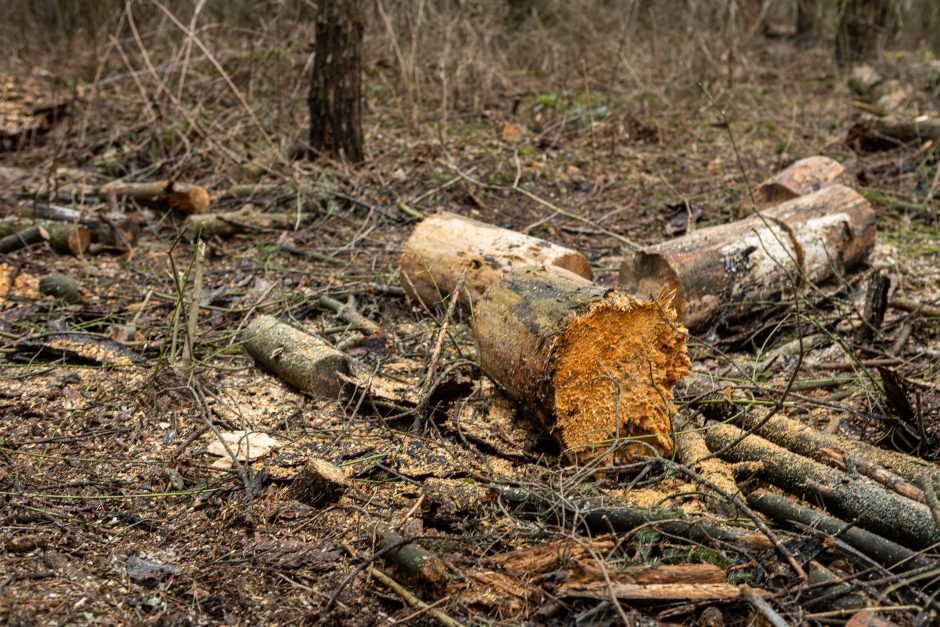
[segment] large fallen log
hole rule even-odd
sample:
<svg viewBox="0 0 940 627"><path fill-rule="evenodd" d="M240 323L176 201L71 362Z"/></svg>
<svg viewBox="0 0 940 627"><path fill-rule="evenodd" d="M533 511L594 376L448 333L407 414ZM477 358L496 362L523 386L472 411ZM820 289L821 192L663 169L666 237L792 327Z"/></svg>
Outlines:
<svg viewBox="0 0 940 627"><path fill-rule="evenodd" d="M442 302L455 288L460 277L466 272L464 287L472 303L476 303L490 285L505 272L524 265L545 265L563 268L587 279L593 278L589 262L581 253L525 234L469 219L452 213L443 212L427 218L418 224L407 241L400 262L401 285L412 298L418 297L427 305Z"/></svg>
<svg viewBox="0 0 940 627"><path fill-rule="evenodd" d="M344 355L319 338L299 330L270 316L261 315L247 325L242 334L245 349L256 361L283 380L301 391L321 397L336 398L344 387L340 376L350 374L349 365Z"/></svg>
<svg viewBox="0 0 940 627"><path fill-rule="evenodd" d="M621 447L623 440L639 440L665 456L672 453L670 416L675 412L671 402L673 385L687 373L690 364L686 348L686 335L665 293L652 300L638 300L623 292L595 284L561 268L531 266L510 271L496 281L476 305L473 327L482 368L501 388L531 411L558 442L569 459L583 462L619 448L617 459L637 453L650 454L650 447L635 442Z"/></svg>
<svg viewBox="0 0 940 627"><path fill-rule="evenodd" d="M940 533L928 508L921 504L885 490L882 486L864 477L854 478L840 471L791 452L757 436L749 435L738 441L745 432L731 425L712 425L707 431L706 441L713 450L722 450L722 458L732 462L760 462L758 473L762 479L791 493L807 499L820 499L838 515L857 521L859 526L914 548L923 548L940 541Z"/></svg>
<svg viewBox="0 0 940 627"><path fill-rule="evenodd" d="M875 215L870 203L854 191L841 185L833 185L767 209L747 219L698 230L679 238L644 248L625 257L620 268L620 281L626 288L639 294L656 294L664 285L676 291L675 305L684 323L691 329L701 328L721 317L734 318L753 313L754 305L775 299L788 285L799 286L804 278L815 283L842 272L864 260L875 244Z"/></svg>
<svg viewBox="0 0 940 627"><path fill-rule="evenodd" d="M818 191L824 187L835 184L848 184L849 180L842 165L833 159L823 156L812 156L797 161L778 173L760 183L752 192L758 210ZM744 204L750 205L750 197Z"/></svg>
<svg viewBox="0 0 940 627"><path fill-rule="evenodd" d="M625 288L640 296L656 294L664 287L675 291L673 304L684 324L691 329L702 328L722 316L734 318L753 313L755 303L772 300L788 286L799 282L800 254L798 246L786 228L772 218L765 221L754 217L722 225L700 229L681 237L644 248L626 255L620 267L620 282Z"/></svg>

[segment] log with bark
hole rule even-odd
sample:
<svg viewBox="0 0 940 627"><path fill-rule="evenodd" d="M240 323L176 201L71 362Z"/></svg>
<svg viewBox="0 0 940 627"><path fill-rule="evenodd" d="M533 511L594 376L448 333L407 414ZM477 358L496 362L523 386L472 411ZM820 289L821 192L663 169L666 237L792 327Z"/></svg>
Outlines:
<svg viewBox="0 0 940 627"><path fill-rule="evenodd" d="M520 266L541 264L563 268L587 279L593 278L589 262L581 253L534 237L467 218L451 213L443 212L427 218L419 223L406 243L400 263L401 284L412 298L416 297L428 305L442 302L455 288L460 277L465 273L465 294L460 295L463 300L469 294L470 302L475 304L490 285L504 273Z"/></svg>
<svg viewBox="0 0 940 627"><path fill-rule="evenodd" d="M303 220L303 216L296 213L268 213L259 211L251 205L245 205L237 211L193 214L186 217L184 224L188 234L192 237L202 234L202 237L217 236L224 238L233 236L237 234L292 229Z"/></svg>
<svg viewBox="0 0 940 627"><path fill-rule="evenodd" d="M101 186L97 191L99 196L104 197L125 198L132 199L146 206L163 210L170 209L187 214L207 213L211 199L205 188L193 184L181 183L172 180L135 183L114 182Z"/></svg>
<svg viewBox="0 0 940 627"><path fill-rule="evenodd" d="M140 226L137 221L125 215L116 213L100 213L41 203L36 204L17 206L11 209L12 213L23 218L42 221L69 223L82 226L89 231L92 243L100 246L125 250L137 242L140 232Z"/></svg>
<svg viewBox="0 0 940 627"><path fill-rule="evenodd" d="M875 238L875 215L870 203L853 190L841 185L833 185L767 209L746 219L698 230L679 238L644 248L625 257L620 268L620 281L626 288L639 294L655 294L664 286L676 290L675 305L685 325L692 329L700 329L720 318L731 319L753 314L755 305L775 299L789 286L798 287L804 278L815 283L841 273L863 261L873 249Z"/></svg>
<svg viewBox="0 0 940 627"><path fill-rule="evenodd" d="M654 452L671 455L672 386L688 372L690 363L686 347L686 336L665 292L650 300L638 300L621 291L597 285L575 274L552 266L529 266L510 271L496 281L476 305L473 327L482 368L506 393L531 411L556 439L569 459L581 462L619 450L616 459Z"/></svg>
<svg viewBox="0 0 940 627"><path fill-rule="evenodd" d="M722 457L731 462L759 462L759 476L766 481L791 493L807 499L820 499L838 515L855 520L859 526L897 541L913 548L923 548L940 541L940 533L935 524L931 513L926 506L886 490L880 485L864 477L854 478L838 470L793 453L758 436L748 435L741 440L745 432L731 425L724 424L710 426L705 437L710 448L722 451Z"/></svg>
<svg viewBox="0 0 940 627"><path fill-rule="evenodd" d="M802 196L812 193L833 184L848 184L849 180L844 167L833 159L823 156L812 156L797 161L778 173L759 184L753 191L754 202L759 210ZM749 206L750 201L749 197L745 203Z"/></svg>
<svg viewBox="0 0 940 627"><path fill-rule="evenodd" d="M341 376L350 374L349 364L345 356L317 337L299 330L270 316L262 315L251 321L243 331L242 336L246 351L261 365L294 387L309 394L327 398L338 398L344 384Z"/></svg>
<svg viewBox="0 0 940 627"><path fill-rule="evenodd" d="M857 152L873 152L894 149L905 144L916 142L921 143L940 140L940 119L931 118L926 115L910 119L904 119L893 116L876 116L866 115L853 125L847 134L846 143Z"/></svg>
<svg viewBox="0 0 940 627"><path fill-rule="evenodd" d="M81 255L87 251L91 242L91 235L89 230L83 226L58 222L46 221L36 223L12 217L0 221L0 246L0 250L10 252L16 248L42 241L46 241L55 252L65 254Z"/></svg>

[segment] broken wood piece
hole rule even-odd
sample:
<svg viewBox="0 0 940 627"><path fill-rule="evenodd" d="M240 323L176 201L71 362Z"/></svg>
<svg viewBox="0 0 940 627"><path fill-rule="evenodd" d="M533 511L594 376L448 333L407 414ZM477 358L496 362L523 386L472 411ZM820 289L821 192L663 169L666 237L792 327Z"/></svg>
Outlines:
<svg viewBox="0 0 940 627"><path fill-rule="evenodd" d="M465 293L460 295L462 302L475 304L491 284L503 274L515 268L528 264L559 267L590 280L593 276L588 259L579 252L527 235L446 212L427 217L417 225L405 245L400 262L401 283L410 297L419 299L428 306L442 303L455 288L460 277L465 273Z"/></svg>
<svg viewBox="0 0 940 627"><path fill-rule="evenodd" d="M758 210L818 191L824 187L834 184L848 184L848 178L842 165L836 160L823 156L811 156L797 161L759 184L753 191L753 198Z"/></svg>
<svg viewBox="0 0 940 627"><path fill-rule="evenodd" d="M204 237L215 236L226 238L242 233L246 233L293 229L297 224L303 220L303 216L296 213L268 213L260 211L250 205L245 205L237 211L212 213L198 213L187 216L184 225L190 237L194 238L200 235Z"/></svg>
<svg viewBox="0 0 940 627"><path fill-rule="evenodd" d="M710 482L727 494L739 496L739 489L732 468L724 460L712 456L712 452L707 446L703 432L696 423L689 419L688 412L679 412L674 421L674 436L676 455L678 461ZM708 495L708 503L713 511L726 515L733 515L733 507L722 495Z"/></svg>
<svg viewBox="0 0 940 627"><path fill-rule="evenodd" d="M845 582L846 573L842 571L835 572L814 561L810 563L808 583L811 587L800 601L804 608L811 611L826 609L836 610L855 609L865 607L870 598L856 586Z"/></svg>
<svg viewBox="0 0 940 627"><path fill-rule="evenodd" d="M592 582L569 582L561 585L557 591L557 596L573 598L608 599L612 596L624 600L655 602L660 601L704 602L711 601L738 601L741 597L741 589L738 585L723 583L640 584L612 583L608 585L604 580Z"/></svg>
<svg viewBox="0 0 940 627"><path fill-rule="evenodd" d="M895 309L926 317L940 317L940 307L910 300L896 297L889 302L888 306Z"/></svg>
<svg viewBox="0 0 940 627"><path fill-rule="evenodd" d="M497 280L476 305L473 328L482 369L499 387L533 413L570 459L581 462L617 452L616 459L655 453L669 456L674 448L671 438L672 386L688 372L690 363L686 346L686 336L665 292L651 300L638 300L621 291L593 284L584 278L560 268L549 266L513 269Z"/></svg>
<svg viewBox="0 0 940 627"><path fill-rule="evenodd" d="M286 496L308 505L317 507L333 503L339 500L348 487L348 482L345 474L340 468L328 461L317 458L312 458L307 460L303 469L295 476L287 490Z"/></svg>
<svg viewBox="0 0 940 627"><path fill-rule="evenodd" d="M108 337L100 334L78 332L54 332L27 337L15 342L14 347L17 352L28 354L30 360L55 360L62 359L70 363L89 363L103 365L131 365L146 362L144 357L127 346Z"/></svg>
<svg viewBox="0 0 940 627"><path fill-rule="evenodd" d="M715 584L724 582L726 573L723 569L713 564L705 563L676 564L648 566L642 565L621 567L606 574L612 582L622 584L648 585L685 584ZM591 554L585 559L575 563L571 578L580 581L597 581L603 579L602 567Z"/></svg>
<svg viewBox="0 0 940 627"><path fill-rule="evenodd" d="M713 450L723 450L722 457L731 462L760 462L759 476L766 481L792 494L809 499L821 498L836 514L856 521L861 527L896 540L913 548L923 548L940 541L940 534L927 507L886 490L878 484L864 477L853 479L841 471L793 453L758 436L748 435L731 448L726 448L746 433L728 424L710 425L705 439Z"/></svg>
<svg viewBox="0 0 940 627"><path fill-rule="evenodd" d="M862 322L856 331L856 339L861 342L870 341L881 329L888 304L888 297L891 282L889 276L878 270L874 270L870 276L867 286Z"/></svg>
<svg viewBox="0 0 940 627"><path fill-rule="evenodd" d="M13 218L8 218L0 221L0 238L20 239L24 242L39 235L39 239L29 243L37 243L43 240L47 241L52 249L57 253L79 255L84 254L88 249L91 242L90 231L85 227L78 225L46 221L39 223L31 223L25 220ZM39 229L35 233L30 229Z"/></svg>
<svg viewBox="0 0 940 627"><path fill-rule="evenodd" d="M657 294L664 288L675 291L673 305L684 325L691 329L700 329L722 317L737 318L754 313L755 305L773 300L790 285L798 285L801 265L798 245L784 225L770 218L762 222L757 216L726 224L698 229L681 237L646 247L626 255L620 266L619 281L627 290L641 296Z"/></svg>
<svg viewBox="0 0 940 627"><path fill-rule="evenodd" d="M210 199L208 192L201 186L168 180L160 181L137 183L114 182L103 185L98 190L98 195L102 197L130 198L148 207L166 210L170 209L187 214L205 213L209 209Z"/></svg>
<svg viewBox="0 0 940 627"><path fill-rule="evenodd" d="M402 536L389 529L377 529L376 534L378 545L383 552L382 557L388 561L400 567L412 576L416 577L422 581L435 587L443 587L447 582L447 568L441 559L417 543L409 542Z"/></svg>
<svg viewBox="0 0 940 627"><path fill-rule="evenodd" d="M924 492L915 485L906 481L902 478L889 470L869 462L863 458L857 459L845 456L843 452L836 449L826 448L821 451L831 460L833 464L841 470L846 470L850 467L859 473L877 482L886 488L915 501L926 504Z"/></svg>
<svg viewBox="0 0 940 627"><path fill-rule="evenodd" d="M882 565L907 570L933 565L934 561L893 541L875 533L850 524L831 515L823 513L781 495L764 490L757 490L748 495L747 504L756 511L781 524L799 523L802 527L814 528L839 539Z"/></svg>
<svg viewBox="0 0 940 627"><path fill-rule="evenodd" d="M354 303L348 303L344 304L332 298L325 296L321 296L318 300L320 305L336 313L338 317L347 322L354 327L369 334L374 335L381 332L381 327L367 318L361 315L356 309Z"/></svg>
<svg viewBox="0 0 940 627"><path fill-rule="evenodd" d="M339 376L350 374L349 365L344 355L319 338L299 330L270 316L260 315L250 322L241 334L246 351L262 366L295 388L312 395L328 398L336 398L344 386Z"/></svg>

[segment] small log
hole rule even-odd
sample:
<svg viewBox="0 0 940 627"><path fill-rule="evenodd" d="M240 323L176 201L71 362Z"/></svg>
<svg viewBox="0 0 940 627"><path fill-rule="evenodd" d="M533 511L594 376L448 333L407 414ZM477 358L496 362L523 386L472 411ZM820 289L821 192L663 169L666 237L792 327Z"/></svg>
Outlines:
<svg viewBox="0 0 940 627"><path fill-rule="evenodd" d="M33 226L0 238L0 254L5 254L16 251L34 244L40 243L49 239L49 233L41 226Z"/></svg>
<svg viewBox="0 0 940 627"><path fill-rule="evenodd" d="M893 537L904 544L919 548L926 547L940 541L940 534L927 507L883 489L880 485L866 478L853 479L840 471L791 452L757 436L749 435L737 444L723 453L721 457L732 462L760 462L759 475L766 481L800 497L809 499L820 498L839 515L858 521L859 525L876 533ZM740 438L745 432L730 425L713 425L707 431L706 440L713 450L723 449Z"/></svg>
<svg viewBox="0 0 940 627"><path fill-rule="evenodd" d="M35 205L16 207L12 211L20 216L37 220L71 223L85 227L89 232L93 243L121 249L127 249L137 241L140 231L140 226L136 221L121 214L108 213L104 214L97 214L60 206L39 203Z"/></svg>
<svg viewBox="0 0 940 627"><path fill-rule="evenodd" d="M882 536L860 528L830 515L815 510L778 494L758 489L748 496L748 506L781 524L799 523L802 527L812 527L839 539L879 563L889 568L902 563L901 570L908 570L933 565L935 562Z"/></svg>
<svg viewBox="0 0 940 627"><path fill-rule="evenodd" d="M194 214L187 216L184 224L190 237L195 237L200 233L203 237L216 236L224 238L231 237L237 234L246 233L293 229L298 221L298 213L267 213L259 211L249 204L235 211L227 212Z"/></svg>
<svg viewBox="0 0 940 627"><path fill-rule="evenodd" d="M454 290L461 275L466 274L464 285L467 294L461 294L464 304L468 293L471 303L475 304L491 284L503 274L515 268L528 264L553 266L563 268L589 280L593 278L589 262L581 253L525 234L469 219L452 213L444 212L427 218L418 224L407 241L400 262L401 284L411 298L418 298L427 305L440 303Z"/></svg>
<svg viewBox="0 0 940 627"><path fill-rule="evenodd" d="M809 573L808 584L817 586L808 591L800 602L804 608L811 611L825 609L834 610L857 609L865 606L870 599L857 587L849 583L841 583L846 575L842 571L834 572L814 561L811 565Z"/></svg>
<svg viewBox="0 0 940 627"><path fill-rule="evenodd" d="M824 187L835 184L848 184L849 180L842 165L833 159L823 156L812 156L797 161L761 183L752 192L757 208L761 209L818 191ZM750 197L746 202L750 205Z"/></svg>
<svg viewBox="0 0 940 627"><path fill-rule="evenodd" d="M731 466L719 458L711 456L712 452L708 447L703 433L694 422L688 419L688 412L680 412L674 422L675 431L674 437L677 460L728 494L737 495L739 491ZM712 510L725 515L733 515L733 507L722 497L715 495L708 497L708 503Z"/></svg>
<svg viewBox="0 0 940 627"><path fill-rule="evenodd" d="M672 303L684 324L691 329L701 329L721 317L734 318L753 314L755 304L775 299L790 284L798 284L801 259L799 246L784 225L774 220L752 217L722 225L699 229L678 238L650 246L626 255L620 267L619 282L628 290L640 296L656 294L665 287L676 292Z"/></svg>
<svg viewBox="0 0 940 627"><path fill-rule="evenodd" d="M46 232L49 245L56 253L82 255L87 251L91 242L91 235L88 229L80 225L46 221L39 223L30 224L24 220L18 220L13 217L0 221L0 237L12 236L17 233L23 233L34 227L39 227Z"/></svg>
<svg viewBox="0 0 940 627"><path fill-rule="evenodd" d="M187 214L207 213L211 199L205 188L197 185L177 182L170 180L139 183L112 182L102 186L98 190L98 196L105 197L129 198L135 200L148 207L160 209L170 209Z"/></svg>
<svg viewBox="0 0 940 627"><path fill-rule="evenodd" d="M566 270L549 266L514 269L497 280L476 305L473 327L482 369L511 397L520 402L536 416L571 460L584 461L607 453L623 439L638 439L665 456L672 453L670 416L674 413L671 387L688 372L690 363L686 347L686 336L666 295L642 302L620 291L597 285ZM625 445L623 455L652 453L650 447L638 443Z"/></svg>
<svg viewBox="0 0 940 627"><path fill-rule="evenodd" d="M418 544L408 541L400 535L389 529L378 529L376 533L379 547L384 551L382 555L386 560L397 565L413 576L435 587L443 587L447 582L447 571L446 566L440 558Z"/></svg>
<svg viewBox="0 0 940 627"><path fill-rule="evenodd" d="M843 272L863 262L874 248L876 233L876 215L870 203L855 191L842 185L831 185L818 191L769 208L762 212L765 217L780 221L792 232L800 248L804 272L809 281L817 283Z"/></svg>
<svg viewBox="0 0 940 627"><path fill-rule="evenodd" d="M338 398L343 386L340 376L350 374L349 365L345 356L317 337L301 331L270 316L262 315L252 320L242 333L245 349L259 364L298 390L314 395L327 398Z"/></svg>
<svg viewBox="0 0 940 627"><path fill-rule="evenodd" d="M846 470L850 467L865 476L880 484L886 488L910 499L928 505L924 492L915 485L906 481L898 475L880 466L872 464L865 460L846 457L842 452L835 449L822 449L822 451L839 470Z"/></svg>

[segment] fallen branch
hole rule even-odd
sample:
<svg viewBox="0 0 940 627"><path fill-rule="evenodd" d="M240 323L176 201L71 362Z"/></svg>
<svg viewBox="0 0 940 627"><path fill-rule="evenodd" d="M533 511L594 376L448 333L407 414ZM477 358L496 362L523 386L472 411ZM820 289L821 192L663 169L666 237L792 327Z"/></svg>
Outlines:
<svg viewBox="0 0 940 627"><path fill-rule="evenodd" d="M337 316L354 327L371 335L377 334L381 331L381 327L358 312L353 303L348 303L344 304L332 298L325 296L321 296L318 300L319 304L337 314Z"/></svg>
<svg viewBox="0 0 940 627"><path fill-rule="evenodd" d="M606 458L622 447L618 454L625 457L637 452L649 453L650 446L667 456L672 450L670 415L674 412L671 401L673 385L688 372L689 362L684 335L666 296L642 302L620 291L596 285L570 272L550 267L524 268L507 273L490 287L475 309L473 325L481 367L501 388L531 411L560 444L568 458L582 461L602 456ZM624 441L639 440L621 447Z"/></svg>
<svg viewBox="0 0 940 627"><path fill-rule="evenodd" d="M757 436L750 435L723 453L722 457L731 462L760 462L759 476L766 481L802 498L820 498L838 514L858 521L859 525L876 533L893 536L903 543L915 547L926 547L940 541L940 534L927 507L884 489L876 483L863 478L854 480L842 472L791 452ZM730 443L738 440L745 433L732 425L712 425L707 432L706 439L710 447L722 450Z"/></svg>
<svg viewBox="0 0 940 627"><path fill-rule="evenodd" d="M303 220L303 216L296 213L267 213L259 211L250 205L246 205L238 210L229 212L207 213L200 213L187 216L184 225L192 238L200 234L204 237L215 236L226 238L242 233L265 232L277 230L292 230L298 222Z"/></svg>
<svg viewBox="0 0 940 627"><path fill-rule="evenodd" d="M40 223L31 224L23 220L8 219L0 221L0 246L0 251L5 247L15 246L2 252L10 252L17 249L14 242L18 241L24 245L46 241L55 252L62 254L82 255L88 250L91 240L91 235L88 229L82 226L48 221Z"/></svg>
<svg viewBox="0 0 940 627"><path fill-rule="evenodd" d="M559 596L573 598L608 599L612 596L621 599L640 601L675 601L692 602L723 601L727 602L739 600L742 596L742 587L725 583L689 583L667 584L632 584L613 582L609 585L603 581L594 582L573 582L562 584L555 593Z"/></svg>

